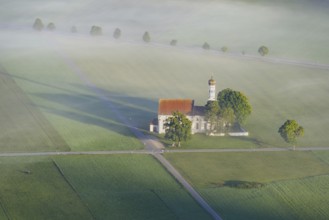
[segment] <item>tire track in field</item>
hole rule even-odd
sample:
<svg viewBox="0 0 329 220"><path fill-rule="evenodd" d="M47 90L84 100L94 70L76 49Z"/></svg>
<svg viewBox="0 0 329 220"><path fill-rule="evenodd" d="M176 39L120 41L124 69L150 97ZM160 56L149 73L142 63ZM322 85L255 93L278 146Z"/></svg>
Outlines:
<svg viewBox="0 0 329 220"><path fill-rule="evenodd" d="M0 197L0 203L1 209L2 209L4 214L8 220L11 220L12 219L9 214L6 208L2 202L2 200Z"/></svg>
<svg viewBox="0 0 329 220"><path fill-rule="evenodd" d="M60 167L55 160L52 160L54 165L66 183L67 183L77 196L81 202L86 208L90 214L92 218L93 219L95 220L96 218L92 211L87 204L84 203L83 200L73 184L67 179L63 171Z"/></svg>

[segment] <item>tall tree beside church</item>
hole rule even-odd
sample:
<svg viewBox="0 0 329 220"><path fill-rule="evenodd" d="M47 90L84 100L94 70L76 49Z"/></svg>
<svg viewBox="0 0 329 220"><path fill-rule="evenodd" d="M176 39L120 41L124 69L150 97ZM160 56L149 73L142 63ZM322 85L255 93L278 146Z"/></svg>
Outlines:
<svg viewBox="0 0 329 220"><path fill-rule="evenodd" d="M219 116L220 121L219 125L219 129L220 128L222 132L228 132L230 128L233 124L235 121L235 117L234 112L232 108L228 107L229 108L225 108L221 110L220 109Z"/></svg>
<svg viewBox="0 0 329 220"><path fill-rule="evenodd" d="M244 124L247 118L251 113L252 109L247 97L242 93L238 91L235 91L231 89L227 88L219 92L217 98L221 110L223 110L229 108L231 108L234 112L235 120L240 124Z"/></svg>
<svg viewBox="0 0 329 220"><path fill-rule="evenodd" d="M165 138L172 141L172 145L173 147L177 145L179 147L181 146L181 142L187 140L191 138L191 131L192 123L183 113L176 111L177 112L173 112L172 116L168 117L165 121L164 126L165 124Z"/></svg>
<svg viewBox="0 0 329 220"><path fill-rule="evenodd" d="M220 110L219 106L217 101L208 101L206 105L205 106L205 119L208 123L208 124L207 128L206 126L207 132L212 133L216 131L218 127L219 118L218 118Z"/></svg>

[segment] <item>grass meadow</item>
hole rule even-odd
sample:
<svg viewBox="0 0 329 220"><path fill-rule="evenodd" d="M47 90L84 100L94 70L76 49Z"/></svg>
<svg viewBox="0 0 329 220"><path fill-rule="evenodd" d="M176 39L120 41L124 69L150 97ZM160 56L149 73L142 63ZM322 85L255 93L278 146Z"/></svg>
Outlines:
<svg viewBox="0 0 329 220"><path fill-rule="evenodd" d="M56 26L56 31L67 33L74 24L77 28L79 34L88 34L92 25L98 25L102 27L105 36L112 37L114 29L118 27L122 30L121 40L141 42L143 33L148 30L153 42L160 43L168 45L172 39L176 39L179 45L190 47L200 47L206 40L213 50L219 50L224 46L228 47L229 52L238 53L256 54L259 47L264 44L270 48L270 56L294 59L328 63L329 53L327 49L328 45L327 37L329 33L328 12L329 2L320 0L311 1L307 0L291 0L287 1L281 0L274 1L268 0L227 0L219 1L183 0L179 1L171 0L164 1L156 0L143 0L139 1L127 0L122 1L114 0L73 0L69 2L62 0L51 0L45 1L39 0L29 1L18 0L14 1L5 1L0 10L0 24L2 28L29 29L37 17L41 18L46 26L50 22L54 22Z"/></svg>
<svg viewBox="0 0 329 220"><path fill-rule="evenodd" d="M89 49L88 53L84 53L85 49L76 50L78 45L84 45L81 41L74 45L67 45L64 50L96 86L104 90L103 94L117 104L124 114L134 122L139 128L148 129L148 122L156 115L158 98L194 98L198 105L205 105L207 98L208 88L207 81L212 74L217 81L217 92L228 87L245 93L249 99L253 108L253 112L245 127L251 134L247 144L238 140L233 144L228 144L242 147L247 146L287 146L277 132L285 120L292 118L298 121L305 129L305 137L300 140L299 146L328 146L328 141L325 134L328 129L328 113L329 105L326 99L329 89L327 83L329 79L328 70L309 69L300 67L234 59L202 51L189 51L177 49L152 47L136 45L116 44L102 44L101 48ZM221 145L221 138L215 138L221 147L225 147L225 142Z"/></svg>
<svg viewBox="0 0 329 220"><path fill-rule="evenodd" d="M42 112L62 137L72 150L109 149L139 149L143 147L118 118L111 105L134 126L146 130L151 119L157 116L158 98L194 98L197 105L205 105L207 98L208 88L207 81L212 74L217 81L217 91L227 88L243 91L249 99L254 111L244 127L251 133L248 139L216 137L208 140L201 135L196 136L184 147L189 148L225 148L229 147L244 148L276 146L277 147L287 147L277 132L286 119L296 119L305 129L305 137L300 139L298 146L328 146L326 133L329 128L328 113L329 105L327 101L329 75L328 70L324 70L238 59L200 50L191 50L126 43L116 43L105 38L65 37L48 34L36 35L32 33L29 38L33 43L40 42L42 48L28 47L24 49L11 47L3 48L4 53L0 57L1 64L23 90Z"/></svg>
<svg viewBox="0 0 329 220"><path fill-rule="evenodd" d="M329 6L325 1L259 1L178 1L167 1L160 6L158 1L143 0L137 3L132 1L73 1L69 3L62 1L45 1L36 0L32 2L8 1L0 10L1 43L0 64L12 77L72 150L142 149L143 147L117 117L107 100L134 126L147 130L149 121L156 116L158 98L194 98L199 105L205 105L207 97L207 81L212 74L217 81L217 91L228 87L243 92L248 96L253 107L253 113L245 127L252 134L249 139L214 138L208 141L202 136L195 136L184 148L225 148L230 147L245 148L275 146L280 147L287 147L276 132L286 119L296 119L305 129L305 137L300 140L299 146L327 146L328 114L329 105L326 98L329 88L327 84L329 76L328 70L322 70L242 59L225 55L217 51L223 46L227 46L231 54L240 54L243 50L246 54L257 55L257 48L264 44L270 48L270 57L276 57L324 63L328 63L327 37L328 23L322 22L328 18L326 10ZM30 29L36 16L42 18L45 24L51 21L55 23L57 28L55 35L45 31L41 33L32 33ZM95 24L103 26L105 36L94 38L88 36L90 27ZM145 30L151 33L152 43L148 46L141 43L141 37ZM112 40L112 32L116 26L122 29L122 38L116 41ZM174 37L179 43L176 49L165 45ZM200 47L206 41L211 45L212 51L203 51ZM76 25L79 31L77 35L70 34L69 30L72 25ZM34 14L36 6L43 8Z"/></svg>
<svg viewBox="0 0 329 220"><path fill-rule="evenodd" d="M64 151L69 149L66 143L43 115L39 109L35 107L33 103L11 77L11 76L0 70L0 86L1 102L0 113L1 117L0 136L0 147L1 151L12 151L16 152L33 151Z"/></svg>
<svg viewBox="0 0 329 220"><path fill-rule="evenodd" d="M63 178L50 158L36 157L2 158L0 160L1 165L0 168L1 183L0 184L1 206L3 214L1 219L93 219L85 204L71 188Z"/></svg>
<svg viewBox="0 0 329 220"><path fill-rule="evenodd" d="M7 50L4 57L5 61L1 62L3 68L24 92L31 101L35 110L43 113L41 116L57 131L59 136L64 139L71 150L104 150L127 149L139 149L143 148L142 144L133 136L129 129L118 120L115 115L102 99L94 94L85 86L85 82L76 75L67 65L55 51L42 49L38 50L33 49L24 51L20 49L16 50ZM26 147L25 143L18 143L16 148L2 148L2 151L13 151L16 149L23 148L27 151L34 149ZM7 107L8 111L13 108L18 108L22 103L16 102ZM12 132L12 139L16 140L17 133ZM36 138L35 142L31 141L31 145L38 145L38 139ZM17 142L9 141L5 142L12 145ZM42 132L34 131L35 136ZM25 117L25 113L20 113L21 117ZM36 122L40 116L35 116ZM11 96L16 96L13 92ZM41 139L42 135L37 137ZM16 54L20 54L17 58Z"/></svg>
<svg viewBox="0 0 329 220"><path fill-rule="evenodd" d="M153 157L141 155L117 155L113 156L59 156L51 158L43 157L0 158L1 167L0 200L1 207L0 212L0 219L131 219L211 219L183 188L171 177Z"/></svg>
<svg viewBox="0 0 329 220"><path fill-rule="evenodd" d="M3 1L0 11L0 152L123 150L144 149L144 145L131 133L125 121L147 133L149 123L157 114L158 98L193 98L197 105L205 105L208 97L208 79L212 76L217 80L217 92L226 88L242 91L249 99L254 111L244 127L249 131L251 137L243 138L194 136L182 148L233 148L288 147L279 136L278 129L287 119L295 119L305 128L305 136L299 140L298 147L328 147L329 111L329 70L271 63L245 58L241 54L258 56L257 49L262 45L269 46L269 57L329 64L329 43L328 2L320 0L312 1L305 0L275 1L265 0L205 1L195 0L169 1L149 0L134 1L130 0L71 0ZM153 157L144 155L101 156L0 157L0 219L206 219L210 218ZM251 152L247 153L169 153L165 156L220 214L225 219L329 219L328 203L329 157L328 152ZM228 181L256 181L266 185L256 189L239 189L223 186ZM56 24L56 32L32 32L31 27L37 17L41 18L46 26L50 21ZM100 37L89 37L91 25L102 25L104 35ZM123 34L119 40L112 39L113 29L120 27ZM151 44L142 43L142 34L149 30L151 37ZM77 26L79 32L73 36L69 31L73 24ZM171 39L178 39L178 47L167 46ZM201 45L207 40L212 50L202 50ZM219 51L222 46L228 47L227 55Z"/></svg>
<svg viewBox="0 0 329 220"><path fill-rule="evenodd" d="M173 154L167 153L166 157L199 191L206 199L221 215L225 219L231 220L242 219L327 219L329 215L328 208L328 187L327 185L329 178L328 154L321 152L252 152L248 153L222 153L218 154L208 153L185 153ZM238 181L259 182L265 184L262 188L241 189L223 186L227 181Z"/></svg>
<svg viewBox="0 0 329 220"><path fill-rule="evenodd" d="M201 219L211 219L207 215L189 195L162 167L153 157L141 155L117 155L113 156L80 156L68 158L64 157L55 158L56 162L62 170L64 175L76 190L81 198L86 202L94 215L96 219Z"/></svg>

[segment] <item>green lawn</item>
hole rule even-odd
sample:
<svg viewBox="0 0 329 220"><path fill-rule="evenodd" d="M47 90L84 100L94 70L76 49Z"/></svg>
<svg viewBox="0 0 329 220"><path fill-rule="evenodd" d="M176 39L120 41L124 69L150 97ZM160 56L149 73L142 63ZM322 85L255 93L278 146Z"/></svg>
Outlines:
<svg viewBox="0 0 329 220"><path fill-rule="evenodd" d="M328 146L328 140L326 136L329 122L328 111L329 105L326 100L329 89L327 82L329 78L328 70L319 70L286 65L272 64L253 61L244 61L221 57L212 54L183 51L173 49L137 46L118 44L110 44L99 49L96 45L101 46L95 42L95 46L93 50L89 48L88 53L69 49L63 49L86 74L94 84L103 89L103 93L117 104L118 108L140 128L147 129L149 121L156 116L158 98L194 98L197 105L204 105L207 99L208 89L207 81L212 74L217 81L217 92L226 88L230 88L241 91L248 97L253 108L253 112L245 127L250 132L250 137L245 143L247 147L262 146L288 147L278 133L278 128L288 119L296 119L305 129L305 137L300 138L299 146ZM229 147L241 145L239 140L225 144ZM73 47L83 46L80 42L75 45L67 44ZM205 145L210 146L211 143Z"/></svg>
<svg viewBox="0 0 329 220"><path fill-rule="evenodd" d="M212 219L192 198L167 172L152 156L144 155L114 155L112 156L56 156L52 158L46 157L0 157L0 219L110 219L198 219Z"/></svg>
<svg viewBox="0 0 329 220"><path fill-rule="evenodd" d="M36 120L40 117L54 128L61 137L73 151L98 150L111 150L140 149L144 146L135 138L127 127L119 121L105 100L95 94L90 88L86 87L85 83L63 60L56 51L39 49L40 50L28 50L24 51L20 50L8 50L5 56L0 56L0 62L5 69L11 76L24 93L28 95L29 100L33 101L33 107L40 112L38 116L33 119ZM37 130L34 134L39 136L34 140L30 141L32 146L36 147L42 136L40 136L41 132ZM11 138L14 139L20 135L16 129L11 134ZM22 148L26 151L30 151L28 147L21 143L17 148ZM18 108L18 104L7 106L6 107L9 112L11 108ZM3 129L7 129L6 125L2 123ZM32 118L30 123L35 123ZM11 116L15 119L15 114Z"/></svg>
<svg viewBox="0 0 329 220"><path fill-rule="evenodd" d="M63 151L70 150L66 143L54 128L48 121L41 112L15 82L13 78L0 68L0 98L1 102L0 109L0 152L15 152L38 151Z"/></svg>
<svg viewBox="0 0 329 220"><path fill-rule="evenodd" d="M54 158L56 162L64 173L64 175L76 190L81 198L88 206L94 215L96 219L199 219L211 219L189 195L163 168L153 157L141 155L116 155L114 156L85 156L63 157Z"/></svg>
<svg viewBox="0 0 329 220"><path fill-rule="evenodd" d="M328 154L317 152L252 152L248 153L181 153L177 154L167 153L165 156L199 191L206 199L221 215L225 219L231 220L254 219L327 219L329 216L329 197L327 184L329 180L329 164L323 161L325 158L328 162ZM227 186L223 186L224 182L235 181L259 182L266 184L262 188L240 189ZM322 155L322 159L319 159L320 155Z"/></svg>
<svg viewBox="0 0 329 220"><path fill-rule="evenodd" d="M208 89L207 81L212 74L217 81L217 91L227 88L238 90L246 94L253 108L253 112L245 127L251 133L248 139L214 138L205 140L204 136L197 136L185 147L194 148L201 147L214 148L247 147L245 148L274 146L279 147L289 147L278 134L278 128L288 119L296 119L305 129L305 137L300 139L298 146L329 146L326 132L329 128L328 105L327 99L329 75L327 70L322 70L284 65L234 59L205 52L201 52L121 43L103 40L98 42L94 39L80 38L74 40L60 36L38 36L34 37L51 45L57 43L58 49L49 48L45 49L4 49L5 53L0 56L0 62L12 76L17 83L48 119L72 150L139 149L143 147L117 117L109 103L134 126L147 130L151 119L157 115L158 98L194 98L197 105L205 105L207 98Z"/></svg>
<svg viewBox="0 0 329 220"><path fill-rule="evenodd" d="M0 158L0 176L1 180L0 185L0 199L2 210L6 213L4 218L0 217L2 219L88 219L93 219L85 204L63 178L51 159L47 158L25 157L14 158Z"/></svg>
<svg viewBox="0 0 329 220"><path fill-rule="evenodd" d="M329 201L328 186L329 176L327 175L302 179L285 181L272 183L260 189L234 189L226 187L220 188L206 188L200 189L201 194L206 198L221 215L222 218L228 220L241 220L254 219L261 220L265 219L274 220L279 220L283 219L296 220L320 219L323 220L328 219L329 215Z"/></svg>

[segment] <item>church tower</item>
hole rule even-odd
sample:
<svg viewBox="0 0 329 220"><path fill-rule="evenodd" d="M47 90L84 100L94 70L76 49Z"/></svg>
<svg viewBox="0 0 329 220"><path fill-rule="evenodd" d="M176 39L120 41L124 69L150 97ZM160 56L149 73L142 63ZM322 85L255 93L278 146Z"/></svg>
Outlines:
<svg viewBox="0 0 329 220"><path fill-rule="evenodd" d="M209 96L208 101L216 101L216 82L213 78L212 76L211 78L208 82L209 88Z"/></svg>

